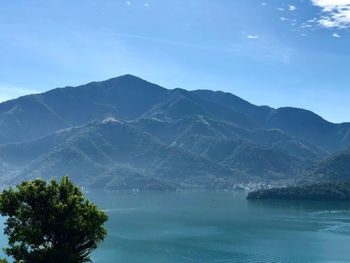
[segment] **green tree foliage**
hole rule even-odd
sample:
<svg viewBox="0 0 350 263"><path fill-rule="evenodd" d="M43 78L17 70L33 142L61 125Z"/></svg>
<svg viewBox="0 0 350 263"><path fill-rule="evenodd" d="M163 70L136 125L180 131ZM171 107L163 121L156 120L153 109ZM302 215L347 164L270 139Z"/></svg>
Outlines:
<svg viewBox="0 0 350 263"><path fill-rule="evenodd" d="M107 232L103 226L108 218L106 214L98 209L96 205L85 199L80 189L71 182L68 177L63 177L60 182L53 180L48 183L40 179L36 179L32 181L22 182L16 189L12 188L3 191L0 195L0 209L1 215L7 217L4 233L9 236L9 247L4 249L7 255L13 257L16 262L28 262L33 263L50 262L54 263L63 262L69 263L78 262L91 262L90 254L104 238Z"/></svg>

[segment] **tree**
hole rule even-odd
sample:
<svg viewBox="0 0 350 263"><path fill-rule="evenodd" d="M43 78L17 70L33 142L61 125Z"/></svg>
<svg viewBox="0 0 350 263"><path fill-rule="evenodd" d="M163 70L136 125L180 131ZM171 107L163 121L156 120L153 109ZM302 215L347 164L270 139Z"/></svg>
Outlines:
<svg viewBox="0 0 350 263"><path fill-rule="evenodd" d="M23 182L14 189L4 190L0 195L0 211L1 215L7 217L4 233L8 235L9 247L4 249L5 253L15 259L15 262L37 263L48 262L56 263L61 262L71 263L86 262L91 262L90 254L104 238L107 234L104 225L108 218L106 214L98 209L96 205L85 199L80 189L71 182L68 177L63 177L60 182L52 179L48 184L43 180L39 179Z"/></svg>

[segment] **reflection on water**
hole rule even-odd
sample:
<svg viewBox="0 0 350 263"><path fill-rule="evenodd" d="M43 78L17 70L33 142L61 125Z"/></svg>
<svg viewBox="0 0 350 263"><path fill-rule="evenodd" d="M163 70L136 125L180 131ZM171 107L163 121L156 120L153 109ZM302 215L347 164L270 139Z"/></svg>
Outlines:
<svg viewBox="0 0 350 263"><path fill-rule="evenodd" d="M95 261L103 263L112 262L228 262L350 262L350 254L348 250L350 242L350 203L334 203L278 201L246 201L246 192L213 192L189 191L169 193L153 192L141 192L137 193L123 192L87 192L88 197L100 205L109 215L108 228L108 237L94 255Z"/></svg>

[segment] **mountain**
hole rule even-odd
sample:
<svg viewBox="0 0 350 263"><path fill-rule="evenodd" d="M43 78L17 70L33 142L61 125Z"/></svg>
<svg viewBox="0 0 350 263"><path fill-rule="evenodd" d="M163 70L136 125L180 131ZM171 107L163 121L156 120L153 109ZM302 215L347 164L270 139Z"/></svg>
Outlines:
<svg viewBox="0 0 350 263"><path fill-rule="evenodd" d="M215 182L220 180L229 183L234 181L241 180L237 171L227 168L209 160L189 153L179 148L166 145L148 135L137 130L128 123L109 117L100 121L95 121L86 125L72 129L68 129L28 143L4 145L0 150L0 158L10 166L21 168L11 174L11 180L15 181L18 179L40 177L59 177L67 173L71 176L73 180L85 186L98 185L103 181L107 184L111 181L124 180L147 180L161 188L166 185L170 187L191 185L195 187L203 187L214 186ZM138 185L128 185L129 188L143 188Z"/></svg>
<svg viewBox="0 0 350 263"><path fill-rule="evenodd" d="M311 164L306 161L290 155L282 151L267 147L261 147L248 143L241 143L230 156L226 157L223 163L229 167L238 170L247 174L262 175L261 177L267 180L274 180L288 177L289 176L295 176L302 172L304 168Z"/></svg>
<svg viewBox="0 0 350 263"><path fill-rule="evenodd" d="M247 130L239 128L229 123L212 119L198 115L195 115L186 117L175 122L160 121L153 119L142 119L132 123L137 129L145 131L168 145L176 146L192 153L203 157L228 167L239 170L251 178L261 178L258 180L285 178L289 176L295 176L300 173L306 167L323 158L326 154L317 148L313 148L305 145L299 141L277 130Z"/></svg>
<svg viewBox="0 0 350 263"><path fill-rule="evenodd" d="M142 119L132 122L137 129L141 129L167 144L176 145L197 154L205 154L212 142L239 140L241 142L246 141L264 147L268 147L287 152L291 155L293 155L308 159L321 159L328 154L321 149L310 144L304 143L299 140L288 135L276 129L248 129L240 128L229 122L216 120L200 115L190 115L176 121L164 121L152 118Z"/></svg>
<svg viewBox="0 0 350 263"><path fill-rule="evenodd" d="M305 181L327 182L338 181L350 181L350 149L342 151L332 155L324 160L311 167L302 178L304 182Z"/></svg>
<svg viewBox="0 0 350 263"><path fill-rule="evenodd" d="M306 143L310 143L332 153L350 146L350 123L336 124L327 121L309 111L293 108L283 108L275 109L265 106L256 106L232 94L205 90L189 91L179 89L169 90L131 75L125 75L100 82L93 82L76 87L59 88L40 94L29 95L5 102L0 104L0 144L28 141L44 136L61 129L83 124L93 120L112 115L124 120L133 120L141 118L157 118L163 120L176 120L189 115L202 115L210 118L229 122L238 127L250 129L278 129Z"/></svg>
<svg viewBox="0 0 350 263"><path fill-rule="evenodd" d="M119 77L100 82L92 82L88 84L76 87L72 87L58 88L41 94L29 95L5 102L0 104L0 144L32 140L43 136L61 129L83 124L109 115L117 116L122 119L128 120L137 118L141 116L152 107L159 102L167 95L169 91L159 86L129 75Z"/></svg>
<svg viewBox="0 0 350 263"><path fill-rule="evenodd" d="M202 90L196 90L192 92L205 99L226 107L237 112L245 115L254 121L262 126L264 126L267 117L273 109L267 106L257 106L250 103L230 93L220 91Z"/></svg>
<svg viewBox="0 0 350 263"><path fill-rule="evenodd" d="M326 121L316 114L306 110L293 108L282 108L276 109L266 106L256 106L232 94L219 91L200 90L190 91L178 88L172 90L164 88L131 75L126 75L100 82L93 82L76 87L58 88L44 93L31 95L0 103L0 173L3 183L15 183L25 178L61 176L67 173L77 182L85 186L114 189L134 188L147 189L172 189L186 187L213 188L233 188L237 183L282 181L295 180L303 174L305 169L315 168L313 174L330 173L328 169L321 173L314 167L320 167L328 161L317 163L336 152L350 147L350 123L337 124ZM318 176L310 175L310 179Z"/></svg>
<svg viewBox="0 0 350 263"><path fill-rule="evenodd" d="M310 111L302 109L289 107L284 107L276 109L266 106L256 106L232 94L219 91L201 90L197 90L193 92L208 100L224 106L244 115L253 120L262 127L268 129L278 129L290 135L323 148L328 151L333 152L344 149L350 145L350 123L335 124L325 120L316 114Z"/></svg>
<svg viewBox="0 0 350 263"><path fill-rule="evenodd" d="M320 146L329 151L332 152L343 149L350 145L350 123L336 124L329 122L312 112L307 110L287 107L274 110L268 115L264 127L269 128L277 128L287 133Z"/></svg>
<svg viewBox="0 0 350 263"><path fill-rule="evenodd" d="M314 155L319 153L310 150L303 158L294 156L293 152L289 152L275 147L271 144L261 145L244 138L244 132L247 138L255 138L247 131L241 130L230 124L195 115L173 122L169 122L150 119L142 119L135 121L124 121L111 117L89 123L85 125L68 128L29 142L10 144L0 146L0 158L5 165L2 172L3 176L7 175L7 183L14 184L19 180L40 177L59 177L64 174L69 174L77 183L89 187L99 187L111 189L170 189L187 187L204 188L232 188L237 183L256 182L287 179L292 176L296 176L305 168L317 160ZM280 143L291 140L287 135L280 134ZM262 132L259 136L264 137Z"/></svg>
<svg viewBox="0 0 350 263"><path fill-rule="evenodd" d="M186 116L195 115L199 115L207 117L213 118L230 122L235 125L239 127L249 128L251 129L260 127L258 125L243 115L232 110L219 104L208 101L203 99L188 91L180 89L176 89L171 91L164 101L155 106L148 112L143 115L144 118L155 118L163 120L178 120Z"/></svg>

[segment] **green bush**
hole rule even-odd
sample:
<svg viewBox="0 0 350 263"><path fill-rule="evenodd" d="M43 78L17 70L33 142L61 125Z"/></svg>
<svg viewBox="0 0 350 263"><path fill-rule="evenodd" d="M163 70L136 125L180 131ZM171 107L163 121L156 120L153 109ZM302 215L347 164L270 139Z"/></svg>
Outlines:
<svg viewBox="0 0 350 263"><path fill-rule="evenodd" d="M0 195L0 211L1 215L7 217L4 234L8 235L9 247L4 249L6 254L13 257L16 262L33 262L37 263L50 262L54 263L63 262L89 262L91 253L104 238L107 232L103 226L108 219L105 213L99 210L96 205L85 199L80 189L71 182L68 177L63 177L61 181L51 180L48 184L43 180L39 179L23 182L15 188L11 188L3 191Z"/></svg>

